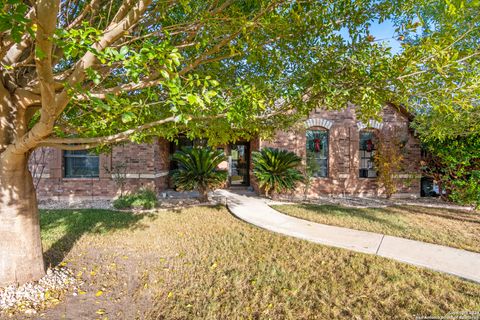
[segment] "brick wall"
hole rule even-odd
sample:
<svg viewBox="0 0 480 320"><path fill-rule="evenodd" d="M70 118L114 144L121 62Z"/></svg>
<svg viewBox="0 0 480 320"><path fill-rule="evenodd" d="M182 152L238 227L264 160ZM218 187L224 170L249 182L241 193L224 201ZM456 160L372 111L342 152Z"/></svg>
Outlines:
<svg viewBox="0 0 480 320"><path fill-rule="evenodd" d="M120 189L112 177L112 170L118 164L126 165L127 179L124 192L134 192L140 188L145 187L160 191L165 189L168 172L168 142L162 139L148 144L139 144L129 143L113 147L110 152L99 155L99 177L93 178L66 178L64 172L64 166L63 151L46 147L43 151L39 150L31 157L30 170L38 175L44 166L43 172L37 188L38 198L63 198L67 197L76 198L87 198L91 197L102 198L111 198L120 195ZM44 156L39 155L44 151Z"/></svg>
<svg viewBox="0 0 480 320"><path fill-rule="evenodd" d="M328 173L326 178L313 178L312 184L308 193L310 197L319 194L354 195L374 195L378 196L383 194L383 190L378 185L376 178L359 178L359 134L362 126L357 119L354 106L340 111L329 111L319 110L312 112L306 122L312 129L319 128L318 123L328 130L328 143L329 147L328 158ZM404 168L399 174L399 191L397 196L407 195L416 196L420 194L420 176L419 178L420 146L419 141L414 137L409 127L409 120L392 106L386 106L382 114L381 131L386 132L393 130L406 140ZM306 160L306 124L302 123L288 131L278 131L270 141L260 141L259 148L270 147L284 149L291 151L302 157L304 164ZM303 186L299 186L294 195L303 195L304 190ZM412 179L411 174L418 175ZM379 125L372 122L371 125Z"/></svg>
<svg viewBox="0 0 480 320"><path fill-rule="evenodd" d="M119 195L119 189L109 172L117 163L126 164L127 180L125 191L130 192L135 191L142 187L150 187L158 192L168 187L168 174L170 163L170 143L164 139L157 139L148 144L138 144L130 143L113 147L111 152L100 155L99 178L65 178L63 154L61 150L46 148L43 160L37 157L37 161L31 161L31 170L35 171L33 166L45 167L37 191L40 198L70 197L81 198L92 197L111 198ZM370 195L382 195L383 191L379 186L375 178L359 178L359 133L363 125L358 121L353 106L340 111L328 111L320 110L312 112L306 122L312 128L324 127L328 129L328 175L324 178L314 178L308 194L312 196L321 194ZM399 194L420 195L419 163L421 154L419 141L414 137L409 127L409 120L392 106L386 106L383 112L381 125L373 122L371 124L378 127L385 132L394 131L404 139L406 143L404 170L399 173ZM272 140L251 139L250 150L254 151L266 147L271 147L289 150L306 159L306 124L303 122L287 131L278 131ZM250 161L250 183L258 192L258 185L252 173L253 167ZM303 196L303 186L294 191L296 196ZM410 178L411 174L417 174L416 178ZM228 145L225 149L228 155Z"/></svg>

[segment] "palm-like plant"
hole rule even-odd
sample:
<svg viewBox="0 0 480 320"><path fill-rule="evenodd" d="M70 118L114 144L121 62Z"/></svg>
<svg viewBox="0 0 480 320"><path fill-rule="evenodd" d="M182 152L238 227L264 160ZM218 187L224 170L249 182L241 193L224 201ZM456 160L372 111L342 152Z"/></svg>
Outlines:
<svg viewBox="0 0 480 320"><path fill-rule="evenodd" d="M223 184L227 178L227 171L217 169L217 166L226 159L222 150L213 150L209 148L183 148L175 153L171 158L178 163L179 168L172 172L172 178L174 183L178 190L183 191L197 190L200 194L200 202L208 202L208 191Z"/></svg>
<svg viewBox="0 0 480 320"><path fill-rule="evenodd" d="M259 183L259 186L265 189L266 195L268 197L271 190L278 193L284 191L293 190L298 182L303 180L303 174L297 169L302 159L294 153L286 150L282 150L271 148L264 148L259 152L252 152L252 158L254 166L253 172Z"/></svg>

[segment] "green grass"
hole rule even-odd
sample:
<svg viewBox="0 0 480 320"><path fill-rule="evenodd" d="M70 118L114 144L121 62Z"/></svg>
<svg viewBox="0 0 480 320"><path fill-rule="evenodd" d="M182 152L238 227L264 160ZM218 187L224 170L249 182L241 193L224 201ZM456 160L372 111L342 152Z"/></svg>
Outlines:
<svg viewBox="0 0 480 320"><path fill-rule="evenodd" d="M45 318L100 318L98 311L110 319L136 318L157 319L411 319L416 315L444 315L451 311L480 310L480 286L454 277L392 261L387 259L314 244L309 242L272 233L249 225L234 218L222 207L194 207L185 210L160 212L148 216L100 210L79 210L43 211L41 216L43 244L49 260L61 257L85 283L82 287L87 293L70 299L45 312ZM103 293L97 297L99 289Z"/></svg>
<svg viewBox="0 0 480 320"><path fill-rule="evenodd" d="M381 208L354 208L330 205L298 204L300 205L283 205L273 206L276 210L289 215L319 223L345 227L360 230L375 232L459 248L476 252L480 252L480 213L447 209L412 206L400 206Z"/></svg>

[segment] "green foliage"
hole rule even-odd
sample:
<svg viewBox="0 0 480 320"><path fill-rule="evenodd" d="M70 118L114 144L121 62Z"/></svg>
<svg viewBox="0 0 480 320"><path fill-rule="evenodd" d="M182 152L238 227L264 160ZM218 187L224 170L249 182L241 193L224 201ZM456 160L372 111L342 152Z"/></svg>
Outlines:
<svg viewBox="0 0 480 320"><path fill-rule="evenodd" d="M425 163L424 170L426 174L433 177L447 193L446 196L451 200L461 204L470 205L480 207L480 135L476 134L468 137L453 139L448 139L444 141L433 140L425 143L425 147L429 153Z"/></svg>
<svg viewBox="0 0 480 320"><path fill-rule="evenodd" d="M385 189L385 194L387 198L391 198L391 196L397 192L398 186L396 177L400 172L404 158L403 151L403 147L401 142L397 137L394 129L389 132L381 132L376 135L378 142L376 143L377 147L373 158L376 170L377 170L377 180L381 186Z"/></svg>
<svg viewBox="0 0 480 320"><path fill-rule="evenodd" d="M210 190L220 186L227 181L227 172L217 168L220 163L226 160L222 150L213 150L209 148L193 148L184 148L173 155L171 159L178 163L179 168L172 172L172 178L177 189L183 191L198 190L200 194L200 201L208 201L207 192Z"/></svg>
<svg viewBox="0 0 480 320"><path fill-rule="evenodd" d="M300 164L301 158L294 153L286 150L282 150L271 148L263 148L261 151L252 153L252 158L254 167L253 172L258 181L261 188L264 188L267 196L268 196L271 190L278 193L295 189L297 182L303 181L303 175L297 168Z"/></svg>
<svg viewBox="0 0 480 320"><path fill-rule="evenodd" d="M121 196L115 200L114 199L113 206L116 209L150 209L154 208L157 204L157 200L156 193L149 189L144 188L134 193L129 195Z"/></svg>
<svg viewBox="0 0 480 320"><path fill-rule="evenodd" d="M26 32L33 34L33 30L30 24L31 20L26 17L26 13L28 12L29 8L26 4L20 1L16 0L8 0L0 2L0 33L2 32L9 31L12 40L16 42L20 42L23 35Z"/></svg>

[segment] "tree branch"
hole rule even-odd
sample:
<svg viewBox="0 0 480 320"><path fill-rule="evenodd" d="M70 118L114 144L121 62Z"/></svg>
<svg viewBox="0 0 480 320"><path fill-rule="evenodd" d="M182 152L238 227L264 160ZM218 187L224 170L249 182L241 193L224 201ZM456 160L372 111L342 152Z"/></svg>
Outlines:
<svg viewBox="0 0 480 320"><path fill-rule="evenodd" d="M101 52L121 37L124 33L127 30L139 20L140 20L143 14L152 1L150 0L144 0L137 3L119 23L114 22L106 29L100 41L93 45L93 51ZM92 66L96 60L95 54L89 51L76 63L74 70L66 82L67 82L66 88L56 97L56 104L57 106L56 115L59 116L71 99L71 98L67 91L67 88L71 88L85 79L85 70Z"/></svg>
<svg viewBox="0 0 480 320"><path fill-rule="evenodd" d="M101 144L107 144L120 142L125 140L129 138L129 136L137 132L142 131L167 123L176 121L176 118L172 116L167 118L145 124L113 135L101 137L87 138L54 138L44 139L41 144Z"/></svg>

